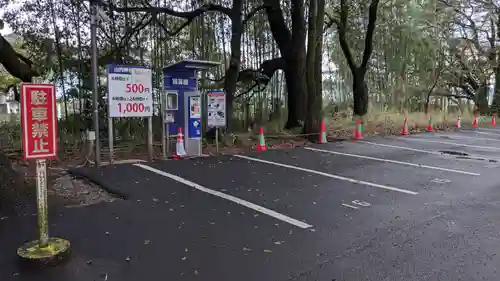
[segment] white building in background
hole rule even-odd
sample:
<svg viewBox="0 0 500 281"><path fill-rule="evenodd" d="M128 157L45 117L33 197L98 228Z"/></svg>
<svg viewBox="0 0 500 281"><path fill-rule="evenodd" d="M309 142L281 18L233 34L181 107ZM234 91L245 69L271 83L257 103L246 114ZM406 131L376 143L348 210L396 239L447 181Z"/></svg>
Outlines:
<svg viewBox="0 0 500 281"><path fill-rule="evenodd" d="M0 113L3 114L19 114L20 112L20 106L19 102L9 98L7 94L0 93Z"/></svg>
<svg viewBox="0 0 500 281"><path fill-rule="evenodd" d="M0 122L8 122L12 121L19 120L20 108L20 103L8 97L10 96L3 93L0 93Z"/></svg>

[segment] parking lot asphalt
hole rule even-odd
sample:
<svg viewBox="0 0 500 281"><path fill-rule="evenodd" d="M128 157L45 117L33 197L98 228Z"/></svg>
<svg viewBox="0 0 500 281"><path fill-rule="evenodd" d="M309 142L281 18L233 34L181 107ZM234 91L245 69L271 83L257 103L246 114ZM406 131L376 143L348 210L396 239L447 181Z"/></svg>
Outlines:
<svg viewBox="0 0 500 281"><path fill-rule="evenodd" d="M73 245L73 257L62 266L39 272L24 272L18 269L14 260L16 247L36 235L34 217L0 219L0 280L32 280L35 276L47 281L112 280L128 281L137 280L319 280L323 281L382 280L498 280L497 269L500 259L497 254L500 249L500 187L498 171L500 163L500 128L479 128L451 132L429 133L408 136L374 137L358 141L345 141L285 150L271 150L261 153L136 164L123 164L94 169L79 169L71 172L99 183L102 187L125 198L117 202L70 209L54 210L51 215L51 233L70 239Z"/></svg>

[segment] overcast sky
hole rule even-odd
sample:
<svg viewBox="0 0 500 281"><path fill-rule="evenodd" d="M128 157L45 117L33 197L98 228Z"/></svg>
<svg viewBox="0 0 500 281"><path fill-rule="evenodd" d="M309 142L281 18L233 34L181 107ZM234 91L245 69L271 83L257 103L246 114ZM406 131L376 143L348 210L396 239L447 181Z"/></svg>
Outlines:
<svg viewBox="0 0 500 281"><path fill-rule="evenodd" d="M4 22L4 27L0 32L2 35L6 35L12 33L12 30L8 24ZM24 1L25 0L20 0L22 1L17 1L13 4L6 5L8 9L13 8L19 7ZM8 10L6 9L0 9L0 19L2 18L5 10Z"/></svg>
<svg viewBox="0 0 500 281"><path fill-rule="evenodd" d="M0 34L4 35L12 33L12 31L10 27L7 23L4 22L4 27L1 31L0 29ZM0 18L2 18L3 14L3 9L0 9Z"/></svg>
<svg viewBox="0 0 500 281"><path fill-rule="evenodd" d="M12 31L8 25L6 25L5 24L4 29L3 28L0 32L2 35L6 35L12 33Z"/></svg>

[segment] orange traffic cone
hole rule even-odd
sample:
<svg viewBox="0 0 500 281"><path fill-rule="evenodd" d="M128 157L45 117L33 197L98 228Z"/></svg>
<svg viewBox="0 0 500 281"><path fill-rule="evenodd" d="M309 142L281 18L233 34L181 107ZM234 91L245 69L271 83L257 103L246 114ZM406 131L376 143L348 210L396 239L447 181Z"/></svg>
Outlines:
<svg viewBox="0 0 500 281"><path fill-rule="evenodd" d="M183 138L182 129L183 128L179 127L178 130L176 146L176 150L175 150L172 158L175 159L180 159L186 156L186 151L185 151Z"/></svg>
<svg viewBox="0 0 500 281"><path fill-rule="evenodd" d="M427 128L427 132L433 132L434 130L433 131L433 126L432 117L430 117L429 120Z"/></svg>
<svg viewBox="0 0 500 281"><path fill-rule="evenodd" d="M361 121L359 118L356 123L356 126L354 130L354 135L353 139L355 140L359 140L363 138L362 127Z"/></svg>
<svg viewBox="0 0 500 281"><path fill-rule="evenodd" d="M496 126L496 113L492 113L491 126Z"/></svg>
<svg viewBox="0 0 500 281"><path fill-rule="evenodd" d="M322 120L321 123L320 133L318 143L320 144L324 144L328 142L326 137L325 124L324 120Z"/></svg>
<svg viewBox="0 0 500 281"><path fill-rule="evenodd" d="M476 113L474 116L472 127L473 126L475 128L479 127L478 126L478 117Z"/></svg>
<svg viewBox="0 0 500 281"><path fill-rule="evenodd" d="M259 130L259 144L257 146L257 152L261 152L266 151L267 148L266 147L265 141L263 128L261 127Z"/></svg>
<svg viewBox="0 0 500 281"><path fill-rule="evenodd" d="M407 118L405 118L403 122L402 130L401 131L401 135L409 135L408 127Z"/></svg>

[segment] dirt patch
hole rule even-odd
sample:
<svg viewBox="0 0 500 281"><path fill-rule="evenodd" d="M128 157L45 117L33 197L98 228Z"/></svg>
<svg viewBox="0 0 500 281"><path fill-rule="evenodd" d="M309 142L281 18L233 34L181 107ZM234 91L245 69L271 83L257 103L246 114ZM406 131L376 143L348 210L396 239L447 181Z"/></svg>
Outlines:
<svg viewBox="0 0 500 281"><path fill-rule="evenodd" d="M463 152L453 151L445 150L441 150L443 151L438 151L444 154L452 155L457 156L466 157L464 156L469 156L469 154Z"/></svg>
<svg viewBox="0 0 500 281"><path fill-rule="evenodd" d="M61 163L53 162L49 164L47 171L48 177L48 187L49 203L53 206L76 207L85 206L102 202L112 202L120 199L108 193L95 184L85 179L79 179L71 176ZM17 159L12 165L14 171L23 176L26 182L35 189L35 184L36 169L34 163L30 162L20 161Z"/></svg>
<svg viewBox="0 0 500 281"><path fill-rule="evenodd" d="M72 176L65 170L60 170L57 176L53 176L53 180L50 188L49 189L49 195L56 196L62 201L65 207L78 207L85 206L102 202L112 202L120 199L113 195L105 191L97 185L85 179L76 178Z"/></svg>

